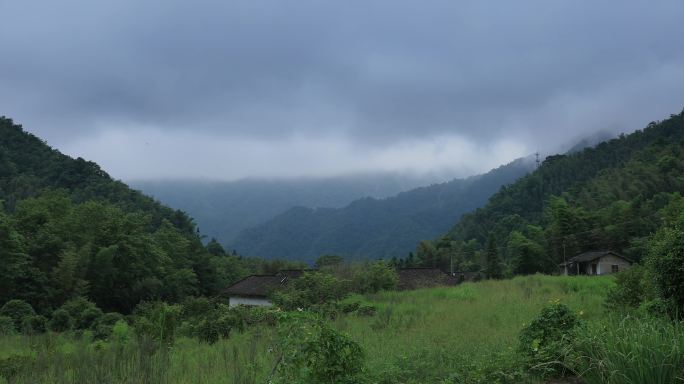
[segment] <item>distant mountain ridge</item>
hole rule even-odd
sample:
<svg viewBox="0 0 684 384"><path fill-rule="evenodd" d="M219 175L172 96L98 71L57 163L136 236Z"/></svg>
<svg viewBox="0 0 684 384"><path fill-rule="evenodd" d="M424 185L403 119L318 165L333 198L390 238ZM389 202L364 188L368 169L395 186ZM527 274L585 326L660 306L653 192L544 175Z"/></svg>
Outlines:
<svg viewBox="0 0 684 384"><path fill-rule="evenodd" d="M221 243L228 244L233 241L240 231L263 223L295 206L338 208L344 206L357 199L365 197L383 198L443 179L438 176L409 176L391 173L372 174L321 178L273 180L250 179L234 181L153 180L128 182L132 187L152 196L166 204L189 213L196 221L203 235L216 238Z"/></svg>
<svg viewBox="0 0 684 384"><path fill-rule="evenodd" d="M401 257L413 250L421 239L432 238L448 230L461 215L483 205L489 197L502 187L524 175L534 168L533 158L516 160L482 175L417 188L385 199L366 198L357 200L342 209L295 207L261 225L242 231L230 245L243 255L256 255L267 258L279 257L310 262L322 254L335 254L351 258L382 258Z"/></svg>

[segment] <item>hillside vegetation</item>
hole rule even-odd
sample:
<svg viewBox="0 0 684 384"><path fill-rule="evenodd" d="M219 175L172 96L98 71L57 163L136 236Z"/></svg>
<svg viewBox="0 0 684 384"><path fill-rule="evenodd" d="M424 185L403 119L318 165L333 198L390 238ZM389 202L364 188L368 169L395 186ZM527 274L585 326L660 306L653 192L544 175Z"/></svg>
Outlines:
<svg viewBox="0 0 684 384"><path fill-rule="evenodd" d="M445 235L431 242L424 242L418 248L418 257L414 262L423 265L449 266L449 260L453 258L459 269L476 271L490 269L492 262L503 262L502 267L507 274L523 274L554 271L558 263L581 252L606 249L617 251L637 261L643 258L647 237L680 213L684 203L680 194L684 189L684 112L660 122L650 123L645 129L607 141L575 153L547 157L539 168L493 195L483 207L463 216Z"/></svg>
<svg viewBox="0 0 684 384"><path fill-rule="evenodd" d="M257 259L242 259L226 254L217 242L212 242L205 248L192 220L183 212L171 209L113 179L94 163L65 156L5 117L0 120L0 304L16 298L26 301L41 315L50 315L54 309L73 298L86 297L103 310L128 313L142 300L160 299L175 302L192 295L213 295L246 274L262 271L269 266ZM286 265L275 263L272 270Z"/></svg>
<svg viewBox="0 0 684 384"><path fill-rule="evenodd" d="M415 177L392 174L379 173L368 175L357 175L323 178L270 180L250 179L234 181L170 180L144 180L130 181L130 185L170 206L182 209L195 219L203 234L215 238L222 244L230 244L243 229L254 227L265 222L295 206L336 208L342 207L357 199L365 197L384 198L423 185L430 184L431 177Z"/></svg>
<svg viewBox="0 0 684 384"><path fill-rule="evenodd" d="M412 251L421 239L434 237L447 230L463 213L468 212L484 204L489 196L500 189L502 185L512 182L532 169L534 163L528 159L520 159L482 175L419 188L384 199L365 198L353 202L345 207L336 209L296 207L259 226L242 231L230 246L243 254L270 258L279 257L310 262L322 254L337 254L351 259L386 258L405 255Z"/></svg>

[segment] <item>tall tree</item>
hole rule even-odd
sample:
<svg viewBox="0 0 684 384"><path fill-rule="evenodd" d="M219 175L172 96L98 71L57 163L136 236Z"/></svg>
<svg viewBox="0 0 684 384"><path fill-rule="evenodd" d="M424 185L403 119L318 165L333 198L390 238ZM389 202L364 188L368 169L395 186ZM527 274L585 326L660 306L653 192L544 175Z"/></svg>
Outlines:
<svg viewBox="0 0 684 384"><path fill-rule="evenodd" d="M493 234L490 234L488 238L486 251L485 256L485 273L488 279L499 279L503 277L503 274L501 265L501 261L497 246L496 241Z"/></svg>

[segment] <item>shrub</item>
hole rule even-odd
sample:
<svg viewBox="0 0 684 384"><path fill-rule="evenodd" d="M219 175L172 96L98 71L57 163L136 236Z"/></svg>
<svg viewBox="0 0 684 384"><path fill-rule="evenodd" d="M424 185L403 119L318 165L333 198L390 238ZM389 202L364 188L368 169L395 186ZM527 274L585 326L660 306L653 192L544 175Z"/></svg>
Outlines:
<svg viewBox="0 0 684 384"><path fill-rule="evenodd" d="M341 311L344 313L351 313L359 309L360 305L360 303L358 302L353 302L349 303L346 303L341 306Z"/></svg>
<svg viewBox="0 0 684 384"><path fill-rule="evenodd" d="M616 274L616 285L608 291L606 301L606 306L612 309L629 308L638 308L645 299L647 290L645 281L646 271L643 267L635 265L630 268Z"/></svg>
<svg viewBox="0 0 684 384"><path fill-rule="evenodd" d="M127 323L123 320L118 320L112 327L111 331L111 335L116 342L122 343L126 343L130 339L132 331Z"/></svg>
<svg viewBox="0 0 684 384"><path fill-rule="evenodd" d="M383 290L391 290L396 288L398 281L398 276L395 269L381 261L369 264L368 267L358 271L352 279L352 291L359 293L374 293Z"/></svg>
<svg viewBox="0 0 684 384"><path fill-rule="evenodd" d="M336 331L318 315L302 312L298 312L281 315L278 328L280 357L279 363L276 368L275 382L292 384L325 383L359 383L363 381L364 369L364 353L360 346L347 336Z"/></svg>
<svg viewBox="0 0 684 384"><path fill-rule="evenodd" d="M179 323L181 309L180 306L167 304L163 302L143 302L138 305L134 311L135 317L135 322L134 329L139 338L147 338L162 343L171 344L174 342L176 329Z"/></svg>
<svg viewBox="0 0 684 384"><path fill-rule="evenodd" d="M337 301L342 299L348 295L348 289L346 289L344 282L330 274L318 272L307 272L300 277L291 281L286 289L277 291L272 294L273 302L278 306L286 310L306 309L313 305Z"/></svg>
<svg viewBox="0 0 684 384"><path fill-rule="evenodd" d="M15 355L0 360L0 377L4 378L11 383L13 378L21 372L27 370L34 363L35 359L31 356Z"/></svg>
<svg viewBox="0 0 684 384"><path fill-rule="evenodd" d="M0 316L0 336L7 335L12 335L16 333L16 329L13 321L10 317L6 316Z"/></svg>
<svg viewBox="0 0 684 384"><path fill-rule="evenodd" d="M89 308L80 313L78 317L75 318L75 328L80 329L91 329L103 315L103 312L99 308L95 307L93 308Z"/></svg>
<svg viewBox="0 0 684 384"><path fill-rule="evenodd" d="M60 309L66 310L74 321L73 325L75 329L89 329L94 327L97 321L104 313L92 302L84 298L80 297L68 301L63 304Z"/></svg>
<svg viewBox="0 0 684 384"><path fill-rule="evenodd" d="M361 316L374 316L376 312L376 307L371 305L362 305L357 309L356 313Z"/></svg>
<svg viewBox="0 0 684 384"><path fill-rule="evenodd" d="M21 329L22 323L25 317L33 316L36 314L34 310L31 305L22 300L11 300L6 303L0 309L0 316L5 316L11 318L14 324L15 331Z"/></svg>
<svg viewBox="0 0 684 384"><path fill-rule="evenodd" d="M48 320L44 316L38 315L31 316L25 317L22 323L22 333L27 334L37 334L46 332L47 328L47 324Z"/></svg>
<svg viewBox="0 0 684 384"><path fill-rule="evenodd" d="M646 265L652 273L653 280L660 297L674 306L670 312L676 313L680 316L684 315L684 230L681 229L684 223L679 223L679 225L671 228L666 227L659 230L650 245L647 257Z"/></svg>
<svg viewBox="0 0 684 384"><path fill-rule="evenodd" d="M564 375L566 371L564 361L571 351L572 344L576 337L581 324L580 319L565 305L556 301L543 308L540 314L528 325L521 330L519 337L519 350L525 361L526 366L530 371L543 377Z"/></svg>
<svg viewBox="0 0 684 384"><path fill-rule="evenodd" d="M49 322L49 328L53 331L58 332L62 332L67 331L72 329L73 325L73 320L68 311L61 309L57 309L52 313L52 317Z"/></svg>

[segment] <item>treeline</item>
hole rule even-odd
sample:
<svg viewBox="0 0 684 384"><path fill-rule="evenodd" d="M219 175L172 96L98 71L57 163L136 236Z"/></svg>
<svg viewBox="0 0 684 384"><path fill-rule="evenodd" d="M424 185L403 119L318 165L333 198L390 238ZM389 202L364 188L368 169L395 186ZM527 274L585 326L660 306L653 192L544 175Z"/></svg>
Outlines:
<svg viewBox="0 0 684 384"><path fill-rule="evenodd" d="M532 170L533 162L529 159L519 159L481 175L413 189L385 199L363 198L355 201L343 208L317 208L295 207L258 226L243 230L230 245L242 253L264 257L284 257L290 259L312 262L319 256L325 254L338 254L350 259L385 258L408 253L422 239L435 237L448 230L458 217L483 205L489 197L505 185L514 181Z"/></svg>
<svg viewBox="0 0 684 384"><path fill-rule="evenodd" d="M576 153L547 157L536 171L503 188L490 198L486 206L466 215L445 235L435 240L421 242L415 255L395 262L400 265L438 266L448 270L452 261L458 271L479 271L491 277L555 271L559 262L583 252L593 250L612 250L638 261L645 255L647 239L663 224L663 218L677 215L682 209L682 198L680 194L684 189L684 112L663 121L650 123L645 129L610 140Z"/></svg>
<svg viewBox="0 0 684 384"><path fill-rule="evenodd" d="M271 273L282 268L302 267L297 263L244 258L226 253L216 241L212 241L205 247L192 220L181 211L174 211L112 179L95 164L63 155L6 118L0 118L0 241L0 304L14 299L28 302L40 315L49 315L64 303L76 298L87 298L103 311L127 314L142 300L180 301L187 297L201 295L212 296L249 273Z"/></svg>

